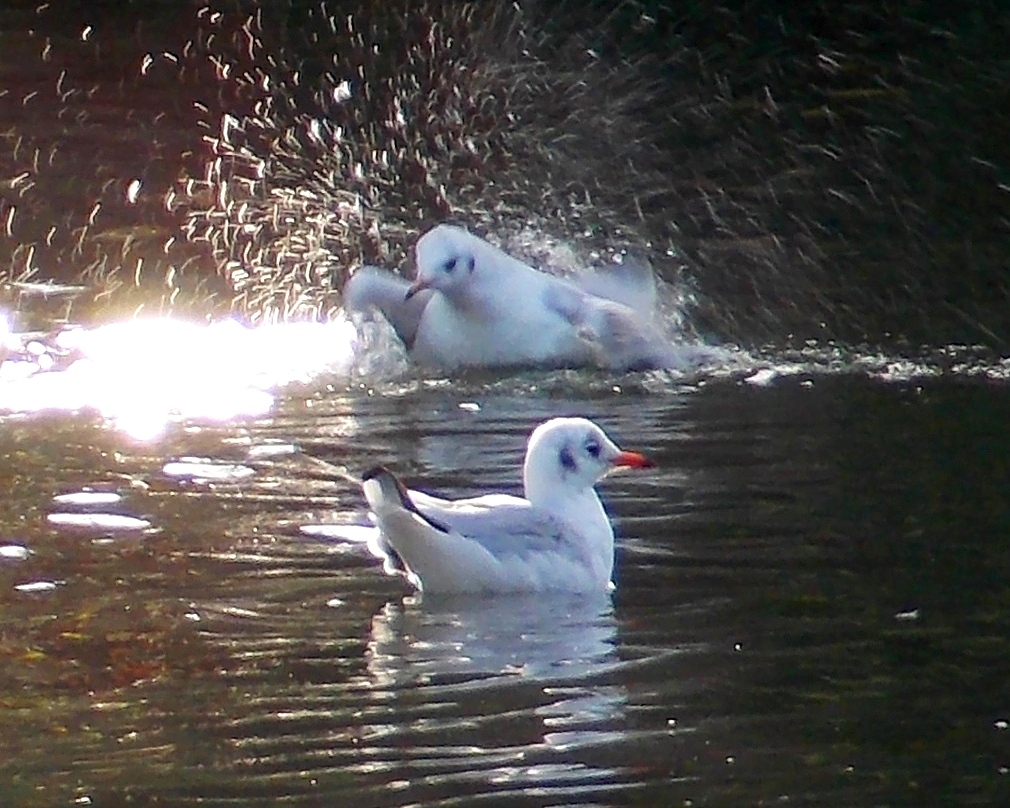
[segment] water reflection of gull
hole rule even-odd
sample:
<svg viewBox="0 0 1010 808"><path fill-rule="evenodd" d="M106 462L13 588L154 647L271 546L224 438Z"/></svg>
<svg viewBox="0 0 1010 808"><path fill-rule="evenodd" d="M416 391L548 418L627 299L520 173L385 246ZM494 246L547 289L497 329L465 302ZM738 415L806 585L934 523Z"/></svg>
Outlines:
<svg viewBox="0 0 1010 808"><path fill-rule="evenodd" d="M457 798L464 794L530 796L549 792L557 798L609 793L624 777L609 755L593 751L618 745L625 731L626 689L611 676L621 664L615 651L617 631L610 598L604 595L585 599L541 595L492 599L455 598L387 604L373 619L367 653L371 708L362 712L368 723L362 728L360 771L381 775L390 788L408 789L422 801Z"/></svg>
<svg viewBox="0 0 1010 808"><path fill-rule="evenodd" d="M605 669L615 658L616 625L609 596L583 598L552 596L475 599L468 597L438 599L422 604L420 598L404 600L403 604L389 603L373 618L368 667L377 687L437 684L448 679L458 683L461 677L476 678L515 676L524 680L571 679L588 677Z"/></svg>

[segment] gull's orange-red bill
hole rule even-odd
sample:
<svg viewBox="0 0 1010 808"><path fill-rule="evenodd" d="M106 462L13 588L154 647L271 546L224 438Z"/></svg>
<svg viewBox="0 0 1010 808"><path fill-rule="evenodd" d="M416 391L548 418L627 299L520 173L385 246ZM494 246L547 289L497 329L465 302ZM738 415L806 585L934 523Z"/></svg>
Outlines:
<svg viewBox="0 0 1010 808"><path fill-rule="evenodd" d="M639 453L627 451L622 451L614 458L613 465L621 467L638 468L652 468L656 465L652 460Z"/></svg>

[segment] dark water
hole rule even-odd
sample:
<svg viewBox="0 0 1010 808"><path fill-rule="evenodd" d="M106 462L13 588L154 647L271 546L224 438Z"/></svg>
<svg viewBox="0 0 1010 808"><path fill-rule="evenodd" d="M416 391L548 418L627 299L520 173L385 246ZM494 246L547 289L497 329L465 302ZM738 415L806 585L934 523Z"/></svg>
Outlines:
<svg viewBox="0 0 1010 808"><path fill-rule="evenodd" d="M51 4L27 2L0 11L1 316L13 331L43 333L0 343L0 805L717 805L1002 805L1010 802L1010 519L1005 257L1007 253L1004 12L917 4L813 6L809 16L737 3L702 7L594 3L569 16L529 2L516 19L503 3L489 21L455 6L339 3ZM90 377L55 338L66 322L95 324L155 313L200 319L236 312L252 322L336 313L342 274L364 259L402 266L407 247L425 225L448 216L536 251L569 244L576 258L639 245L669 284L671 330L766 347L751 354L735 350L696 376L569 373L445 379L405 374L383 348L354 371L320 376L309 338L253 329L223 350L201 331L121 332ZM455 497L497 488L515 492L526 434L543 418L576 413L597 419L622 446L651 454L657 470L612 477L600 486L618 533L617 592L602 600L532 598L422 600L385 575L359 545L307 534L302 526L363 521L361 493L319 460L355 471L384 462L416 486ZM84 286L64 297L17 284L50 280ZM357 76L355 106L333 101L344 75ZM387 126L397 102L420 126ZM250 354L274 381L249 381Z"/></svg>
<svg viewBox="0 0 1010 808"><path fill-rule="evenodd" d="M512 391L440 386L378 396L343 391L291 396L272 418L228 427L179 429L159 445L139 448L83 421L8 423L2 441L10 469L2 535L35 551L26 561L4 560L3 780L10 804L53 805L88 796L96 804L336 804L349 799L363 805L444 804L572 805L637 804L997 805L1008 797L1008 572L1006 480L1010 443L1006 392L961 378L890 384L856 376L812 376L758 388L731 380L645 392L517 383ZM531 422L566 411L597 417L619 441L656 457L656 473L611 478L602 487L620 538L613 600L513 599L421 601L387 578L357 546L301 535L300 525L361 520L361 495L347 483L325 479L299 455L261 456L262 446L295 441L313 455L356 468L380 460L446 494L514 487L525 434ZM118 533L47 526L52 495L99 484L125 491L119 511L149 519L150 530ZM245 465L256 473L236 481L184 482L161 473L167 459L191 454ZM57 581L52 592L25 593L11 587L31 581Z"/></svg>

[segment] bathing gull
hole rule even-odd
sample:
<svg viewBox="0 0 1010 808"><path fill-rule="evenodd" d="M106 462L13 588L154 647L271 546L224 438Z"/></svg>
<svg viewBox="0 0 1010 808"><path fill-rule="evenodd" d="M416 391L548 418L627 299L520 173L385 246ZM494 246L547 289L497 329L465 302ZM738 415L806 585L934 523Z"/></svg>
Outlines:
<svg viewBox="0 0 1010 808"><path fill-rule="evenodd" d="M447 369L521 366L544 367L575 367L596 366L619 370L684 366L685 359L652 322L656 299L654 278L648 266L635 263L616 273L590 273L571 281L534 269L460 227L442 223L425 233L416 244L416 277L412 284L388 271L366 266L352 275L343 292L347 310L379 309L406 345L411 358L419 364Z"/></svg>
<svg viewBox="0 0 1010 808"><path fill-rule="evenodd" d="M390 471L379 466L364 475L363 490L378 529L368 543L373 552L384 559L387 572L399 572L425 593L556 591L579 593L608 591L612 586L615 534L593 485L613 469L622 467L647 468L654 464L641 454L620 450L595 423L583 418L556 418L539 425L530 436L523 469L524 498L499 493L458 500L446 500L405 488Z"/></svg>

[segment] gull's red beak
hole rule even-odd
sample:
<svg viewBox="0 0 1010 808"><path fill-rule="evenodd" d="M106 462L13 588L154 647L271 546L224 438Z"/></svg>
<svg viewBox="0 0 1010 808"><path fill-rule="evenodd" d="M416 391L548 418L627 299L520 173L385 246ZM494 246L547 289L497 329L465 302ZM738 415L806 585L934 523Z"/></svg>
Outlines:
<svg viewBox="0 0 1010 808"><path fill-rule="evenodd" d="M421 291L430 288L430 283L422 279L418 279L407 289L404 300L410 300L415 295Z"/></svg>
<svg viewBox="0 0 1010 808"><path fill-rule="evenodd" d="M639 453L626 451L622 451L612 460L612 465L616 467L639 468L653 468L656 464L650 459Z"/></svg>

